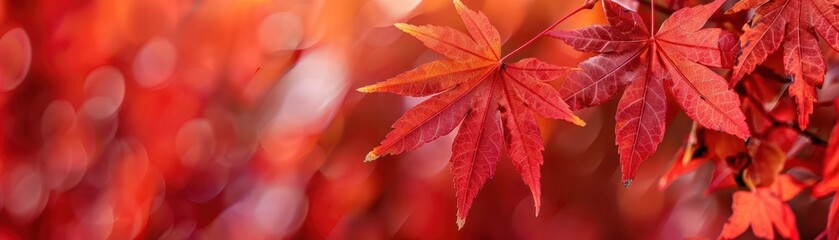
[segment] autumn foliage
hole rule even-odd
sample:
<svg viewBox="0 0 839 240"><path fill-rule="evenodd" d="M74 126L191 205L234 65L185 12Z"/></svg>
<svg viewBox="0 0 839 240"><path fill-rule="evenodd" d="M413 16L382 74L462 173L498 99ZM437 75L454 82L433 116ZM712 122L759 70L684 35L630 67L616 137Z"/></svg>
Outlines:
<svg viewBox="0 0 839 240"><path fill-rule="evenodd" d="M839 2L832 0L566 0L560 1L422 0L221 0L31 1L0 1L0 239L459 239L839 239Z"/></svg>
<svg viewBox="0 0 839 240"><path fill-rule="evenodd" d="M792 149L777 146L789 136L776 136L765 133L780 125L797 131L788 134L804 134L817 99L816 89L822 87L826 68L816 36L816 31L835 49L839 40L839 6L827 1L742 0L725 13L730 14L753 8L757 9L739 40L733 33L721 28L707 28L708 20L717 13L726 0L678 9L656 29L655 2L646 2L652 8L648 26L637 12L638 2L605 0L602 5L609 24L589 26L581 29L543 32L535 37L548 36L559 39L579 51L599 54L580 63L576 69L560 68L532 58L508 65L501 56L498 32L484 15L467 9L460 0L453 0L470 36L447 27L396 24L397 28L414 36L431 49L450 59L428 63L384 82L360 88L360 92L389 92L411 96L424 96L440 92L407 112L396 123L381 145L368 154L366 161L411 150L448 133L462 123L452 148L451 166L457 197L457 225L462 228L473 200L488 178L494 174L497 162L505 149L533 195L538 216L540 197L540 170L543 146L538 127L530 111L544 117L568 120L584 127L584 123L569 111L600 105L623 91L617 107L615 133L620 157L622 181L628 188L642 163L654 153L664 137L669 97L697 124L660 185L664 188L681 175L691 172L704 162L714 163L715 169L708 190L746 188L733 194L732 213L719 238L737 238L750 227L756 237L774 239L776 231L783 238L799 238L794 213L786 203L817 179L818 171L797 179L783 171L795 167L788 158ZM789 89L773 89L776 95L790 95L797 107L797 125L776 119L753 88L738 92L739 83L783 43L784 72L790 77ZM832 182L836 164L832 158L836 142L831 142L823 162L819 192L835 191L836 187L820 187ZM559 92L542 83L565 77ZM711 68L722 70L733 69L729 77L722 76ZM839 238L833 230L823 232L830 239ZM593 7L589 0L574 12ZM761 85L762 77L755 77L750 86ZM743 112L758 111L750 120ZM782 104L785 100L771 99L772 105ZM835 224L834 214L832 212L827 224ZM772 126L759 126L767 118Z"/></svg>

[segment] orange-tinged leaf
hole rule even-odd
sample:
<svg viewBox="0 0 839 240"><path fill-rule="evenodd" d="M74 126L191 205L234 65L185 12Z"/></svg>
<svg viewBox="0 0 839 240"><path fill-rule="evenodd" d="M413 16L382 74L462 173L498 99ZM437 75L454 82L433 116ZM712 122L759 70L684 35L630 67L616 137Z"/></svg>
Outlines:
<svg viewBox="0 0 839 240"><path fill-rule="evenodd" d="M747 151L745 143L739 139L733 136L725 134L721 134L717 132L708 131L706 128L702 128L702 140L705 145L708 146L709 151L715 155L713 156L723 159L736 156Z"/></svg>
<svg viewBox="0 0 839 240"><path fill-rule="evenodd" d="M494 60L500 59L500 47L501 43L500 36L497 30L489 21L485 14L468 9L460 0L453 0L458 13L461 17L468 31L479 48L481 49L484 56Z"/></svg>
<svg viewBox="0 0 839 240"><path fill-rule="evenodd" d="M757 148L756 153L753 154L753 159L751 165L744 172L743 178L754 186L757 187L767 187L773 184L783 169L787 159L786 154L776 145L770 142L760 144Z"/></svg>
<svg viewBox="0 0 839 240"><path fill-rule="evenodd" d="M434 140L442 136L447 134L460 124L472 105L473 98L470 94L475 86L469 86L464 84L459 87L435 96L421 103L404 114L393 126L394 130L387 135L380 145L368 154L365 161L371 161L383 156L391 154L398 154L407 151L414 150L423 144Z"/></svg>
<svg viewBox="0 0 839 240"><path fill-rule="evenodd" d="M461 60L466 61L478 59L488 61L495 60L485 55L484 49L479 49L477 44L467 35L450 27L432 26L431 25L419 26L401 23L398 23L394 25L401 30L415 37L421 41L429 48L445 56L454 60Z"/></svg>
<svg viewBox="0 0 839 240"><path fill-rule="evenodd" d="M409 151L448 133L460 124L452 149L451 164L457 203L457 226L462 228L474 200L486 181L493 176L497 163L506 149L515 167L532 193L537 216L541 202L540 171L543 160L542 152L544 148L534 113L545 117L565 120L584 127L585 122L573 114L558 91L545 82L554 80L566 74L571 69L557 66L532 58L528 58L509 64L502 62L499 34L484 14L469 9L458 0L454 0L454 4L466 27L468 35L448 27L396 24L398 28L414 36L431 49L449 58L429 63L385 81L357 89L362 92L388 92L410 96L423 96L438 93L409 111L394 124L393 129L378 146L368 154L366 161L371 161L382 156Z"/></svg>
<svg viewBox="0 0 839 240"><path fill-rule="evenodd" d="M506 72L524 79L532 79L545 82L555 80L565 75L571 68L556 66L542 61L535 58L527 58L515 63L506 65Z"/></svg>
<svg viewBox="0 0 839 240"><path fill-rule="evenodd" d="M773 225L783 237L789 238L793 235L797 235L793 213L789 206L777 197L764 191L756 192L739 191L734 194L734 200L732 205L733 213L724 227L720 238L727 239L733 239L745 232L750 226L755 236L765 239L774 239L775 235Z"/></svg>
<svg viewBox="0 0 839 240"><path fill-rule="evenodd" d="M742 0L725 13L734 13L756 7L756 13L749 26L744 27L747 31L740 37L743 48L742 54L738 58L738 63L734 68L734 74L731 80L734 85L746 75L755 70L756 66L764 62L771 53L776 51L783 43L784 67L786 74L794 81L789 88L789 93L795 100L798 106L798 124L801 129L805 129L808 125L810 116L813 112L813 104L817 101L816 94L816 89L821 87L824 81L826 67L816 35L820 36L835 50L839 51L839 10L836 6L834 1L826 0Z"/></svg>
<svg viewBox="0 0 839 240"><path fill-rule="evenodd" d="M656 149L663 137L665 127L666 91L670 91L677 102L687 115L704 127L734 135L744 140L750 136L737 94L728 87L727 81L707 67L731 67L740 48L733 34L719 29L702 29L708 19L725 1L718 0L708 4L679 10L663 23L658 32L649 30L636 12L630 10L611 0L602 2L610 26L595 26L573 31L556 31L548 35L563 40L577 50L602 53L579 64L581 70L570 73L560 92L571 109L579 109L603 103L628 85L619 103L616 118L616 142L621 156L622 180L626 183L633 179L638 168Z"/></svg>
<svg viewBox="0 0 839 240"><path fill-rule="evenodd" d="M758 188L751 191L741 191L735 192L732 207L733 213L724 226L720 238L725 239L732 239L738 237L750 227L755 236L765 239L774 239L776 230L781 237L792 239L799 239L794 213L786 202L798 194L803 189L804 184L798 182L788 175L782 175L780 179L776 183L769 187L763 188Z"/></svg>
<svg viewBox="0 0 839 240"><path fill-rule="evenodd" d="M438 60L420 66L414 69L382 82L357 89L361 92L388 92L410 96L426 96L444 91L458 84L470 81L480 77L492 63L490 62L465 62L449 60Z"/></svg>

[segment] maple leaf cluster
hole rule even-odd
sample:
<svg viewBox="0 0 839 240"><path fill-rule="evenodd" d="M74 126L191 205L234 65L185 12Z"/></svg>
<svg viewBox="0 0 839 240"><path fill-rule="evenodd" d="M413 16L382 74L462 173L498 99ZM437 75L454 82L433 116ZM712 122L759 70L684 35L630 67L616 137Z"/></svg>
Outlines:
<svg viewBox="0 0 839 240"><path fill-rule="evenodd" d="M534 38L546 36L560 40L578 51L598 54L579 63L578 67L560 67L532 58L506 64L507 57L530 44L532 40L507 55L502 55L500 34L483 13L470 10L459 0L453 1L469 35L449 27L396 24L397 28L415 37L428 47L446 58L425 64L385 81L357 89L362 92L388 92L408 96L432 96L401 116L382 142L367 155L366 161L410 151L451 132L460 125L452 147L451 167L457 199L457 225L462 227L478 191L494 173L497 163L504 155L509 156L533 196L538 216L541 195L540 184L543 144L535 116L565 120L585 128L584 121L571 112L600 105L619 95L615 117L615 141L621 164L621 181L628 187L639 169L664 140L670 102L696 123L686 142L658 184L663 190L686 173L694 172L707 163L715 166L706 193L724 189L741 189L732 194L732 214L722 230L720 238L736 238L750 228L756 237L773 239L776 231L783 238L798 238L795 215L787 203L805 189L812 189L815 197L823 197L839 190L839 131L835 127L828 142L807 130L815 108L820 107L818 90L823 85L827 69L818 36L832 48L839 51L839 4L826 0L742 0L723 13L724 0L688 7L686 1L668 1L669 17L656 27L656 2L604 0L602 5L608 24L590 26L574 30L551 30L555 24ZM825 234L832 239L839 238L839 200L834 200ZM778 74L768 60L782 48L782 74ZM651 7L648 22L638 13L638 7L645 4ZM734 19L751 9L755 12L748 24ZM581 7L568 16L593 6L595 1L585 1ZM813 160L801 158L802 148L809 148ZM561 86L557 90L545 82L561 79ZM744 25L741 31L732 26Z"/></svg>

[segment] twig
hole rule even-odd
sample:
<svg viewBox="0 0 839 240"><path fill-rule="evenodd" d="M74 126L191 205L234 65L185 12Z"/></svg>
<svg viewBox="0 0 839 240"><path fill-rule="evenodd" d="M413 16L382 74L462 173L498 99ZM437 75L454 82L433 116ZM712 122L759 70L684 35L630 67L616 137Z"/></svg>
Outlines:
<svg viewBox="0 0 839 240"><path fill-rule="evenodd" d="M762 65L758 65L755 69L755 71L754 72L772 80L782 83L787 84L791 82L791 79L787 77L781 75L777 73L771 69L767 67Z"/></svg>

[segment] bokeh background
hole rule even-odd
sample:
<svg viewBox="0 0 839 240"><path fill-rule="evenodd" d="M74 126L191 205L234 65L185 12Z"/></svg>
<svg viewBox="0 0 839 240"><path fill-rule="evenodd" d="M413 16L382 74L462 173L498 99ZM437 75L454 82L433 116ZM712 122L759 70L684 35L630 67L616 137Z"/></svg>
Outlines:
<svg viewBox="0 0 839 240"><path fill-rule="evenodd" d="M0 8L0 239L224 239L343 238L362 239L395 238L554 238L593 239L716 238L730 212L730 192L704 194L712 166L706 166L660 191L658 181L690 130L692 121L679 112L670 110L666 137L656 154L645 163L628 189L619 180L619 163L613 135L615 101L577 113L589 124L584 129L561 121L539 119L546 146L543 174L543 208L536 218L528 190L507 160L502 161L495 176L479 194L464 229L456 230L454 192L448 163L453 133L412 152L383 158L373 163L361 163L368 151L377 145L400 115L423 99L384 94L360 94L354 88L380 81L440 57L391 25L397 22L444 25L464 29L450 0L2 0ZM464 0L466 6L485 12L501 33L505 53L517 47L583 2L540 0ZM576 52L554 39L541 39L511 59L533 56L561 66L571 66L592 55ZM812 238L823 229L828 202L803 197L792 201L803 236ZM599 5L559 25L557 29L574 29L606 21ZM826 136L832 121L814 121L815 131ZM642 3L642 17L650 15Z"/></svg>

